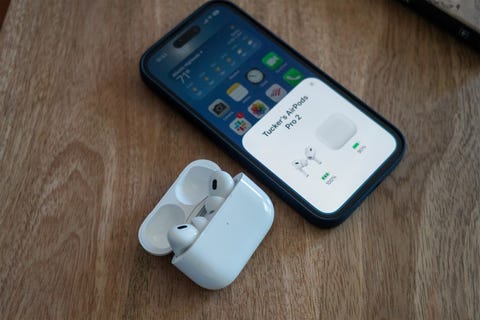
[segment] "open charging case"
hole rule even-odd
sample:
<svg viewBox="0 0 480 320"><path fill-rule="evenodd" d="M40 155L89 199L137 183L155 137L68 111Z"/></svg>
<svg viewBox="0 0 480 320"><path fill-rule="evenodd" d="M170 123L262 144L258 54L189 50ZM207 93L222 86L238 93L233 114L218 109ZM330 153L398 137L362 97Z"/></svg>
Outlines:
<svg viewBox="0 0 480 320"><path fill-rule="evenodd" d="M180 255L175 255L172 260L173 264L199 286L212 290L224 288L235 280L271 227L274 217L274 209L270 197L242 172L232 178L236 184L221 206L214 214L207 225L188 249ZM180 174L176 180L141 225L138 234L140 243L145 250L154 255L168 255L172 250L166 236L169 229L177 225L188 223L196 216L205 216L204 202L209 195L209 180L212 173L221 170L219 166L210 160L196 160L188 165Z"/></svg>

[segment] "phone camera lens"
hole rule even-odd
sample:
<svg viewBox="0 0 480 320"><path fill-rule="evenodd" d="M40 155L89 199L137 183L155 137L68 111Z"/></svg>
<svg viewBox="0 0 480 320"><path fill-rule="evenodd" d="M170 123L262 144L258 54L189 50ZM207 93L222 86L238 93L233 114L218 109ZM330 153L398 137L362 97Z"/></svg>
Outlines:
<svg viewBox="0 0 480 320"><path fill-rule="evenodd" d="M198 34L201 30L201 28L200 27L195 25L188 29L186 32L173 42L174 47L176 48L180 48L182 47L189 41Z"/></svg>

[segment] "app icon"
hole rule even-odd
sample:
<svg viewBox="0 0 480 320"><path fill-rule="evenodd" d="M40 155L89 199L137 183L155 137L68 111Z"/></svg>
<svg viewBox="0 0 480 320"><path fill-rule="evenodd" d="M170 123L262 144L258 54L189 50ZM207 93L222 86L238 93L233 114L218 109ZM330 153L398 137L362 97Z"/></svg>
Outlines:
<svg viewBox="0 0 480 320"><path fill-rule="evenodd" d="M276 53L272 52L269 53L263 57L262 62L263 64L272 70L274 70L278 68L283 62L283 59L279 57Z"/></svg>
<svg viewBox="0 0 480 320"><path fill-rule="evenodd" d="M227 93L234 101L238 102L242 100L248 93L248 90L243 86L239 83L237 83L239 82L235 83L227 89Z"/></svg>
<svg viewBox="0 0 480 320"><path fill-rule="evenodd" d="M303 75L298 70L294 68L290 68L283 76L283 80L285 81L289 84L293 86L295 86L303 79Z"/></svg>
<svg viewBox="0 0 480 320"><path fill-rule="evenodd" d="M241 135L245 134L251 127L251 123L246 120L241 112L239 112L236 117L230 124L229 126L236 134Z"/></svg>
<svg viewBox="0 0 480 320"><path fill-rule="evenodd" d="M219 99L216 99L207 109L217 117L223 117L230 109L230 108L223 100Z"/></svg>
<svg viewBox="0 0 480 320"><path fill-rule="evenodd" d="M271 99L275 102L277 102L281 100L287 93L287 91L279 85L277 84L273 84L270 88L266 90L265 94Z"/></svg>
<svg viewBox="0 0 480 320"><path fill-rule="evenodd" d="M263 81L264 77L264 75L260 70L256 68L253 68L247 72L246 76L247 80L253 84L258 84Z"/></svg>
<svg viewBox="0 0 480 320"><path fill-rule="evenodd" d="M255 102L251 104L248 108L248 111L255 117L259 119L265 115L269 110L268 106L263 102L260 100L256 100Z"/></svg>

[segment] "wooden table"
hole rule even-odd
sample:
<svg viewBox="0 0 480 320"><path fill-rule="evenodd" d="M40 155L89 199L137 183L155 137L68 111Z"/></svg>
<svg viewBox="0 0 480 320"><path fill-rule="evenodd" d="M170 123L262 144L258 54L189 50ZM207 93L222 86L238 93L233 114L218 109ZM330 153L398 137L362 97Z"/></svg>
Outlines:
<svg viewBox="0 0 480 320"><path fill-rule="evenodd" d="M374 319L475 319L480 318L480 55L393 1L241 1L237 3L400 128L407 138L407 153L398 167L343 225L325 231L310 224L267 188L277 210L273 227L238 279L225 290L213 292L199 288L170 264L170 257L156 257L146 254L137 241L138 226L186 164L197 158L210 158L232 174L245 170L141 82L137 65L142 52L197 7L200 1L22 1L11 2L0 35L0 318L43 319L97 318L280 319Z"/></svg>

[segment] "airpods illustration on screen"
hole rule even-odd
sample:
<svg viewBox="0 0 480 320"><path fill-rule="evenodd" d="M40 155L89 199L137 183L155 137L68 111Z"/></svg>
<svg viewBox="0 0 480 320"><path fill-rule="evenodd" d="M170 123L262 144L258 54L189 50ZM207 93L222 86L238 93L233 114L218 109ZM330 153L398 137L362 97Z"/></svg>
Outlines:
<svg viewBox="0 0 480 320"><path fill-rule="evenodd" d="M309 177L309 174L303 169L308 166L309 161L315 161L318 165L322 164L322 163L316 156L316 152L314 148L310 146L309 146L305 148L305 153L306 159L294 160L292 163L293 166L303 174L306 176L304 177Z"/></svg>
<svg viewBox="0 0 480 320"><path fill-rule="evenodd" d="M296 160L292 162L292 165L303 174L307 177L310 175L302 168L306 168L304 167L308 166L308 161L305 159L299 159L301 160Z"/></svg>
<svg viewBox="0 0 480 320"><path fill-rule="evenodd" d="M316 157L316 153L315 149L310 146L309 146L305 148L305 154L308 160L313 160L319 164L323 163L317 158Z"/></svg>

